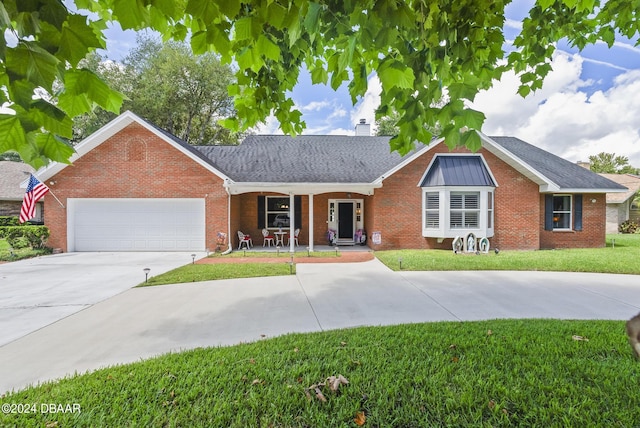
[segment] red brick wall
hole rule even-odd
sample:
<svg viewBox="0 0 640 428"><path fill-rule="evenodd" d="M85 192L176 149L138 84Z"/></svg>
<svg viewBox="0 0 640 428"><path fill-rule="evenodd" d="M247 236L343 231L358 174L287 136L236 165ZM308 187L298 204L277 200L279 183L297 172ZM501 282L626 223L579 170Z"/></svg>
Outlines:
<svg viewBox="0 0 640 428"><path fill-rule="evenodd" d="M139 124L135 123L128 126L51 178L47 184L65 206L67 198L205 198L206 232L206 247L214 250L217 231L227 231L227 194L223 187L221 179ZM46 224L51 229L50 246L67 251L67 221L66 210L53 198L45 198Z"/></svg>
<svg viewBox="0 0 640 428"><path fill-rule="evenodd" d="M606 198L604 194L583 194L583 212L582 216L583 230L579 231L550 231L544 230L544 195L540 195L540 202L541 210L539 218L540 224L540 249L583 248L595 248L604 247L606 243Z"/></svg>
<svg viewBox="0 0 640 428"><path fill-rule="evenodd" d="M530 250L543 248L590 247L604 246L605 240L605 199L603 195L584 195L583 214L583 232L544 232L544 196L540 194L538 185L528 179L484 148L478 152L483 155L498 184L495 190L494 237L490 238L491 247L512 250ZM418 184L435 153L450 153L446 146L440 145L384 180L382 188L376 189L373 197L353 193L351 198L364 199L364 226L368 236L367 244L374 249L412 248L419 249L451 249L452 238L439 243L436 238L422 238L422 192ZM257 237L253 244L262 245L262 239L257 224L257 193L233 196L233 234L238 229ZM328 193L314 196L314 245L326 245L328 199L347 199L347 193ZM308 195L302 195L302 227L299 241L301 246L308 246ZM371 238L372 232L381 232L381 245L372 245ZM466 149L456 149L457 153L466 153ZM597 199L596 203L589 202L593 198ZM237 239L234 235L234 243L237 247Z"/></svg>
<svg viewBox="0 0 640 428"><path fill-rule="evenodd" d="M451 248L452 239L446 239L439 244L436 238L422 238L422 189L418 187L419 181L436 153L451 153L444 144L440 144L396 173L384 180L382 188L376 190L371 202L367 206L368 214L375 213L375 218L371 219L371 226L367 226L367 232L381 231L382 237L382 245L370 245L375 249L412 248L418 249ZM482 149L478 152L483 155L498 184L495 193L495 236L490 239L492 247L508 249L537 249L539 244L539 223L540 207L538 186L486 150ZM469 153L466 149L459 148L454 153Z"/></svg>

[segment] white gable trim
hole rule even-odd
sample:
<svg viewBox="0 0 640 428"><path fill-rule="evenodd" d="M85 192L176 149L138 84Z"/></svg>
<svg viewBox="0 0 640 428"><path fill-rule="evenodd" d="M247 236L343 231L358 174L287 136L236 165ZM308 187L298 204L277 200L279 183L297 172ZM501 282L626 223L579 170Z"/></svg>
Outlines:
<svg viewBox="0 0 640 428"><path fill-rule="evenodd" d="M397 165L380 176L373 181L374 184L380 184L385 179L389 177L409 164L439 144L444 141L444 137L439 139L435 139L417 151L412 155L408 157Z"/></svg>
<svg viewBox="0 0 640 428"><path fill-rule="evenodd" d="M505 149L483 133L478 132L482 140L482 146L535 183L539 185L540 192L556 192L561 190L559 185L551 180L543 174L521 159Z"/></svg>
<svg viewBox="0 0 640 428"><path fill-rule="evenodd" d="M75 152L70 159L70 163L74 162L134 122L140 125L184 154L191 159L223 180L228 179L228 177L211 165L168 137L146 121L142 119L131 111L126 111L83 140L75 146ZM46 167L42 168L35 174L42 182L49 179L70 165L58 162L54 162Z"/></svg>

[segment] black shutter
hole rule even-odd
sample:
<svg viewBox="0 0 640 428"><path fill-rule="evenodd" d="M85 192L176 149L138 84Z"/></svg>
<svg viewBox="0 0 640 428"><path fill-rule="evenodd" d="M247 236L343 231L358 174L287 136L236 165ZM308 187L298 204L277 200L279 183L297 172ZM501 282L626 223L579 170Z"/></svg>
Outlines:
<svg viewBox="0 0 640 428"><path fill-rule="evenodd" d="M265 227L265 203L266 199L265 196L258 196L257 199L257 219L258 229L261 229Z"/></svg>
<svg viewBox="0 0 640 428"><path fill-rule="evenodd" d="M579 231L583 230L582 214L583 208L583 194L574 194L574 230Z"/></svg>
<svg viewBox="0 0 640 428"><path fill-rule="evenodd" d="M545 194L545 211L544 230L553 230L553 194Z"/></svg>
<svg viewBox="0 0 640 428"><path fill-rule="evenodd" d="M294 217L294 228L300 228L302 223L302 213L301 200L302 200L301 196L294 196L294 204L295 208Z"/></svg>

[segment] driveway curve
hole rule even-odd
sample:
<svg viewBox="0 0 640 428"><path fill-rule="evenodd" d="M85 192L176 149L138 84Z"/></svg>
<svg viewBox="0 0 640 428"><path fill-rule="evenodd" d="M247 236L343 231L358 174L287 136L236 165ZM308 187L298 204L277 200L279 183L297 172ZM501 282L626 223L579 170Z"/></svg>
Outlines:
<svg viewBox="0 0 640 428"><path fill-rule="evenodd" d="M127 289L47 326L0 347L0 392L23 388L31 384L110 365L131 362L165 353L200 347L230 345L293 332L307 332L359 326L438 321L459 321L504 318L604 319L625 320L640 311L640 276L595 274L540 272L393 272L376 259L361 263L299 264L296 275L288 276L227 280ZM139 278L129 284L140 283L141 265L137 265L128 273ZM84 286L93 287L91 279L84 278Z"/></svg>

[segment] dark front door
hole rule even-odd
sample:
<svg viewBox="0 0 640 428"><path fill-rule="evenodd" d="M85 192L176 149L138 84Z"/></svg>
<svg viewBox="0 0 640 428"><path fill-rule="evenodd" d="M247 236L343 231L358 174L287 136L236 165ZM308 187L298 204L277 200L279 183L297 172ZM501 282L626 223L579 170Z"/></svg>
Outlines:
<svg viewBox="0 0 640 428"><path fill-rule="evenodd" d="M353 202L338 202L338 239L353 239L354 227Z"/></svg>

